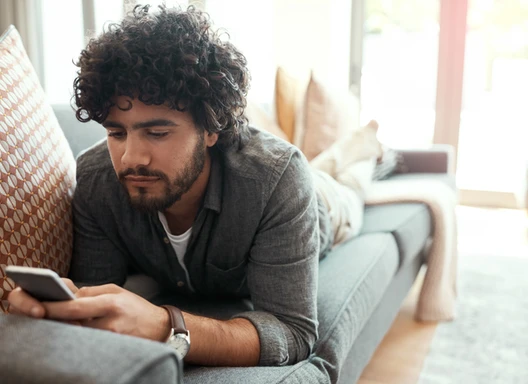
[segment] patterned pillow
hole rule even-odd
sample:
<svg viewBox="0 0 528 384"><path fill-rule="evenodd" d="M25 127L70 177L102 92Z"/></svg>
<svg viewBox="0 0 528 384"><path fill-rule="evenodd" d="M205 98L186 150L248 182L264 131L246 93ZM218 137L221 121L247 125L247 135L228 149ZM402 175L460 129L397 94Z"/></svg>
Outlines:
<svg viewBox="0 0 528 384"><path fill-rule="evenodd" d="M0 311L7 311L7 295L14 287L13 281L5 276L5 265L14 265L49 268L63 276L67 274L71 257L72 245L71 200L75 183L75 161L64 135L50 106L46 103L45 95L26 53L17 30L12 26L0 38Z"/></svg>

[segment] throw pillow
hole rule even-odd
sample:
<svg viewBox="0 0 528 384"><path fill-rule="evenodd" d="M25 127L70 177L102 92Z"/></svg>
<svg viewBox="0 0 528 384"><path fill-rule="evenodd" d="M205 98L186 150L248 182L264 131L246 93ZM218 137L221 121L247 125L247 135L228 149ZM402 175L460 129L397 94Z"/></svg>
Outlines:
<svg viewBox="0 0 528 384"><path fill-rule="evenodd" d="M262 107L252 100L248 100L248 102L245 110L245 114L249 121L249 125L254 127L268 132L273 134L282 139L289 141L287 136L266 112Z"/></svg>
<svg viewBox="0 0 528 384"><path fill-rule="evenodd" d="M302 108L299 113L295 130L295 135L294 144L298 146L306 156L308 160L312 160L323 151L331 146L338 138L342 137L346 134L359 128L359 103L356 97L346 90L339 90L326 84L315 76L312 70L312 72L306 92Z"/></svg>
<svg viewBox="0 0 528 384"><path fill-rule="evenodd" d="M44 92L26 53L17 30L12 25L0 38L0 311L7 311L7 295L14 287L14 282L5 275L5 266L12 265L49 268L64 276L68 273L72 249L71 199L75 182L75 162L69 146L50 106L46 102Z"/></svg>
<svg viewBox="0 0 528 384"><path fill-rule="evenodd" d="M278 67L276 72L275 85L275 100L278 125L287 137L288 141L292 143L294 142L296 122L296 116L301 105L306 87L307 81L291 75L282 67Z"/></svg>

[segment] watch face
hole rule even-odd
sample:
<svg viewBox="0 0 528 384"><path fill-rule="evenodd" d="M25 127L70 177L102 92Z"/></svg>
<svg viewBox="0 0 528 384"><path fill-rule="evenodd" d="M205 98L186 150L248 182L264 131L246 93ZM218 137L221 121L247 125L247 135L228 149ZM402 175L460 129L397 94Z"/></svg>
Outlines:
<svg viewBox="0 0 528 384"><path fill-rule="evenodd" d="M180 359L183 359L187 354L190 348L190 343L189 336L185 334L176 334L169 339L169 343L174 349L177 355Z"/></svg>

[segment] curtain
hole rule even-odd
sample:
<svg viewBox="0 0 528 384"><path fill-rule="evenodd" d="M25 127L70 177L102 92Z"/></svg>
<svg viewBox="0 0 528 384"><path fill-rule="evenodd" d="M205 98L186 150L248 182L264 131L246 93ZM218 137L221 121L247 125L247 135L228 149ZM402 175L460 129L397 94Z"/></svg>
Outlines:
<svg viewBox="0 0 528 384"><path fill-rule="evenodd" d="M0 34L3 34L10 25L14 25L21 36L26 51L41 82L43 83L42 50L42 36L40 14L41 0L0 0Z"/></svg>

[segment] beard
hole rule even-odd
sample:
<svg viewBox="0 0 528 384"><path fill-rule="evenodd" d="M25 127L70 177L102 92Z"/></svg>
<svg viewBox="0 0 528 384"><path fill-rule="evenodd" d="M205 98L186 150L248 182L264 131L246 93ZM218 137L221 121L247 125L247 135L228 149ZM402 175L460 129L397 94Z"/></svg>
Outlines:
<svg viewBox="0 0 528 384"><path fill-rule="evenodd" d="M127 194L130 203L133 208L145 213L154 213L165 210L181 199L184 194L188 192L199 176L202 172L205 165L206 155L206 151L202 134L196 145L190 158L179 175L171 179L163 172L156 170L152 170L142 167L134 169L130 168L123 171L119 172L118 177ZM163 196L156 197L149 195L147 188L141 187L137 188L138 194L132 196L126 185L125 177L129 175L140 176L151 176L158 177L165 185Z"/></svg>

